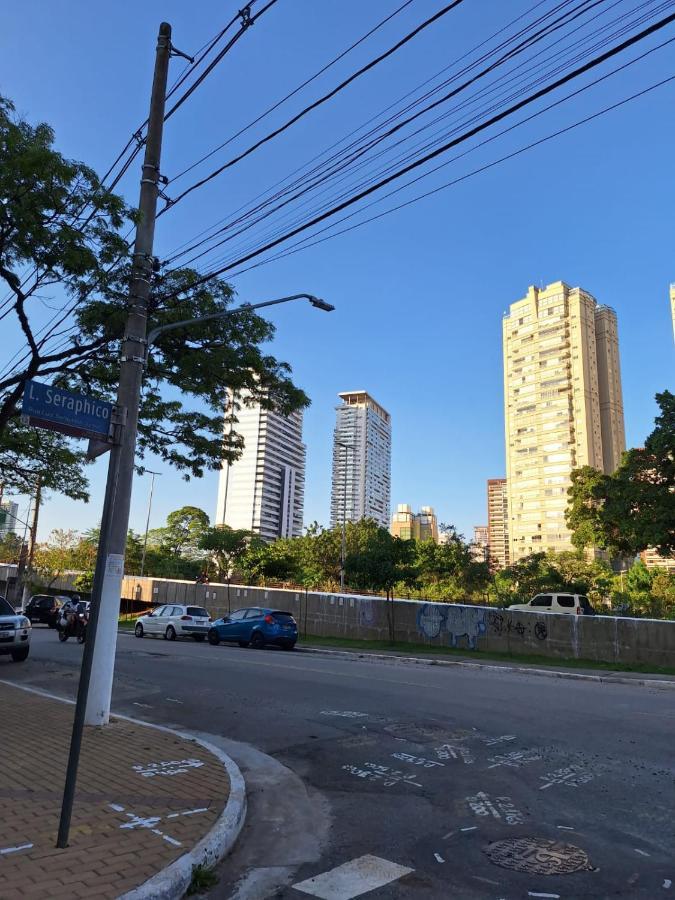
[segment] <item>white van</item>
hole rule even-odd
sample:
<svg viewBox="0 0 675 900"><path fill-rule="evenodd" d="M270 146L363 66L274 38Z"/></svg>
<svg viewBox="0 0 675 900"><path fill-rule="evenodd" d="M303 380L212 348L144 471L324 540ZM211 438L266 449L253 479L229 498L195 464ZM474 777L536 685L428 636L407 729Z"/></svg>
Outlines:
<svg viewBox="0 0 675 900"><path fill-rule="evenodd" d="M509 605L508 609L541 613L549 613L579 615L595 615L595 611L586 596L566 593L547 593L536 595L529 603Z"/></svg>

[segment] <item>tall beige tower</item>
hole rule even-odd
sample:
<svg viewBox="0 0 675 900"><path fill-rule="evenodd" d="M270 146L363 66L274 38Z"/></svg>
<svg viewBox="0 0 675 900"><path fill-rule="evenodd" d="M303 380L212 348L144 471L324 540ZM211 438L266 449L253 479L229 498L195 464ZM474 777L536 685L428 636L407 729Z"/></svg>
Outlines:
<svg viewBox="0 0 675 900"><path fill-rule="evenodd" d="M490 557L494 567L501 569L510 565L510 555L508 521L507 483L506 478L493 478L487 480L488 512L488 542Z"/></svg>
<svg viewBox="0 0 675 900"><path fill-rule="evenodd" d="M608 473L616 468L625 445L616 313L608 307L599 305L589 293L559 281L541 289L530 287L526 297L512 304L503 324L505 419L510 559L512 563L533 552L572 549L571 536L564 519L571 470L587 464Z"/></svg>

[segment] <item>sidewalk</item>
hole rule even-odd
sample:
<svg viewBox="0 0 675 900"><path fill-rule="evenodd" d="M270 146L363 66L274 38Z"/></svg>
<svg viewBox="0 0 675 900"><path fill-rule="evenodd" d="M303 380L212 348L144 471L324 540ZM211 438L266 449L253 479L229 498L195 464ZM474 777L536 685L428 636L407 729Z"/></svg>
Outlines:
<svg viewBox="0 0 675 900"><path fill-rule="evenodd" d="M222 761L198 743L169 732L116 718L105 729L85 729L69 847L59 851L55 845L74 709L73 705L0 683L0 811L0 897L4 900L53 898L115 898L137 887L191 850L219 820L230 794L230 779Z"/></svg>

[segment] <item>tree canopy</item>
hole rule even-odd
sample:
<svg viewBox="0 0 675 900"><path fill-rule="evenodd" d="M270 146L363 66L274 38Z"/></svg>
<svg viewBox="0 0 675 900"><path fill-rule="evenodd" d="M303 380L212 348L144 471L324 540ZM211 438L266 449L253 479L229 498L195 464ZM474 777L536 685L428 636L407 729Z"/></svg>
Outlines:
<svg viewBox="0 0 675 900"><path fill-rule="evenodd" d="M573 471L566 520L573 533L573 543L580 548L594 546L606 550L613 556L625 555L632 556L647 548L655 548L665 556L675 551L675 396L667 390L655 396L660 409L653 432L647 437L644 447L626 451L616 472L608 475L588 466Z"/></svg>
<svg viewBox="0 0 675 900"><path fill-rule="evenodd" d="M14 355L0 374L0 478L22 490L26 477L48 461L56 477L51 489L84 496L83 456L66 439L23 428L19 422L19 404L27 380L35 378L108 400L114 400L118 378L120 349L127 315L130 251L126 230L135 223L136 213L85 164L64 158L54 147L54 133L47 124L32 125L18 117L10 100L0 98L0 283L9 294L0 307L0 319L14 319L19 335ZM231 428L222 427L229 389L286 415L308 404L307 396L292 383L289 365L262 350L275 334L273 324L245 309L233 316L164 335L150 351L142 392L137 456L140 461L151 452L181 471L187 480L239 457L243 443L237 431L237 404L228 411ZM152 286L148 312L148 328L231 309L235 293L228 284L215 278L198 286L194 269L158 271ZM55 310L45 325L45 303Z"/></svg>

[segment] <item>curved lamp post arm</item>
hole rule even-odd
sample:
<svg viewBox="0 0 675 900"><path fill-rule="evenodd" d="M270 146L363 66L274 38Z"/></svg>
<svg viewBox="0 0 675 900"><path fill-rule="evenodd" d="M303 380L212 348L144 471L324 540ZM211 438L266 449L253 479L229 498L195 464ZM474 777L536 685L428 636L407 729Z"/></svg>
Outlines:
<svg viewBox="0 0 675 900"><path fill-rule="evenodd" d="M280 304L299 299L307 299L312 306L327 312L333 311L335 307L323 300L307 293L301 293L277 299L265 301L255 304L244 304L239 307L193 319L183 320L154 328L147 334L147 349L151 346L159 336L169 331L209 321L226 318L242 311L249 311Z"/></svg>

